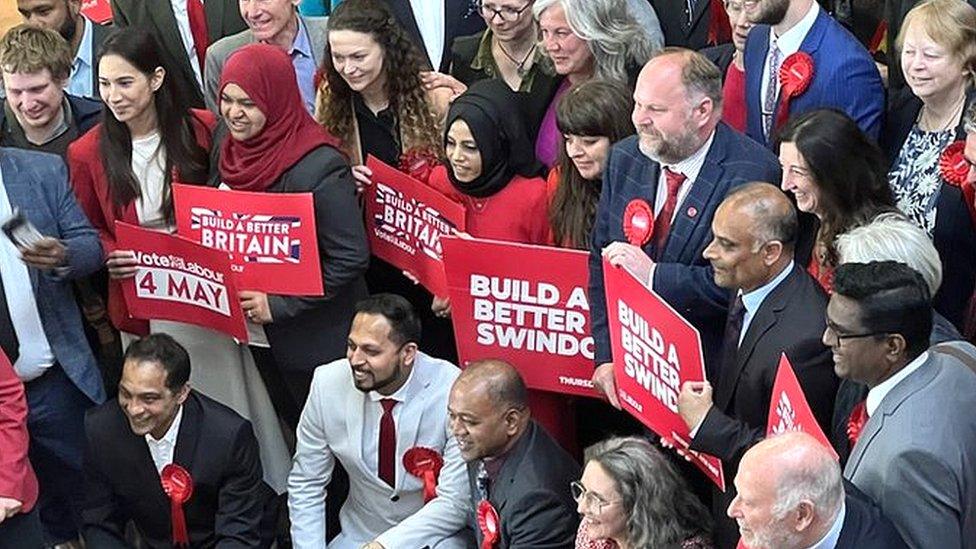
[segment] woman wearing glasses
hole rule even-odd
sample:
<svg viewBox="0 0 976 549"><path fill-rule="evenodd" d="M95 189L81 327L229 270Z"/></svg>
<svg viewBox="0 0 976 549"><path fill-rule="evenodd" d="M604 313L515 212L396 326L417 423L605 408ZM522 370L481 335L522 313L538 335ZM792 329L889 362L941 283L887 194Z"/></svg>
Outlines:
<svg viewBox="0 0 976 549"><path fill-rule="evenodd" d="M808 112L792 118L780 132L779 159L783 170L781 189L794 195L799 211L814 215L819 223L807 269L829 294L832 288L833 271L838 262L835 240L840 235L855 227L868 223L880 213L896 211L892 194L885 175L885 160L879 147L860 130L854 121L842 112L832 109L822 109ZM797 248L797 261L805 261L808 247L803 246L802 230L806 224L801 218L801 233Z"/></svg>
<svg viewBox="0 0 976 549"><path fill-rule="evenodd" d="M540 122L561 80L556 74L551 62L538 44L538 27L532 13L533 0L484 0L479 6L479 12L489 28L476 34L456 38L452 44L450 74L426 73L422 76L428 89L447 85L456 94L463 93L467 87L480 80L495 78L503 80L512 90L527 94L525 109L530 118L526 124L533 138Z"/></svg>
<svg viewBox="0 0 976 549"><path fill-rule="evenodd" d="M609 439L589 447L584 454L586 465L580 481L571 484L572 493L582 517L576 542L576 549L634 549L659 548L703 549L713 547L710 541L711 515L690 491L683 479L661 452L644 439L635 437Z"/></svg>

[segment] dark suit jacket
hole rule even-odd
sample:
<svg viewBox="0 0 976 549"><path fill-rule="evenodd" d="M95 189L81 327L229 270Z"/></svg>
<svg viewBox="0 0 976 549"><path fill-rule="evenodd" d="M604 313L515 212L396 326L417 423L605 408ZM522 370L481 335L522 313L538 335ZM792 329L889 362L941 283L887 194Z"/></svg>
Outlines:
<svg viewBox="0 0 976 549"><path fill-rule="evenodd" d="M845 495L845 516L839 538L834 549L907 549L906 545L891 522L882 514L881 510L871 499L852 484L846 481L844 483Z"/></svg>
<svg viewBox="0 0 976 549"><path fill-rule="evenodd" d="M831 414L838 382L834 373L831 352L821 341L827 298L820 286L801 266L795 264L789 275L767 295L753 317L738 349L734 369L720 371L714 393L714 406L709 410L691 444L693 449L711 454L722 459L726 478L734 478L739 461L746 450L765 436L771 397L781 354L785 353L790 360L810 407L825 433L829 431ZM725 494L713 489L713 513L716 523L715 538L720 546L734 546L739 533L736 524L725 512L735 493L734 487L727 485Z"/></svg>
<svg viewBox="0 0 976 549"><path fill-rule="evenodd" d="M195 77L184 46L170 3L164 0L155 1L135 0L111 0L113 23L120 27L132 26L154 33L162 46L162 58L168 72L167 76L171 77L182 95L189 104L196 108L205 108L203 93ZM212 44L221 38L243 31L247 28L240 14L237 0L207 0L204 4L206 14L209 43ZM201 74L205 67L200 67Z"/></svg>
<svg viewBox="0 0 976 549"><path fill-rule="evenodd" d="M316 219L316 228L325 294L319 297L268 296L273 322L264 326L277 365L286 370L311 372L318 366L345 356L347 335L354 313L355 303L367 295L364 274L369 261L369 248L349 166L343 155L333 147L321 146L309 152L268 188L266 192L285 193L312 193ZM219 167L219 146L214 146L212 167ZM222 124L215 139L229 139ZM219 174L215 174L214 184L219 183Z"/></svg>
<svg viewBox="0 0 976 549"><path fill-rule="evenodd" d="M431 2L437 1L444 2L444 45L439 67L433 68L446 74L449 70L451 59L451 45L456 37L465 36L477 33L485 29L486 25L477 8L477 3L467 0L425 0ZM429 66L431 57L427 51L409 0L382 0L392 12L400 25L411 37Z"/></svg>
<svg viewBox="0 0 976 549"><path fill-rule="evenodd" d="M731 189L744 183L755 181L779 182L780 166L776 157L759 145L720 122L698 178L678 208L665 247L655 268L653 289L701 332L706 361L718 352L731 292L715 285L709 262L702 257L702 252L712 239L711 223L715 210ZM594 225L589 263L589 289L592 330L596 346L595 363L600 364L611 361L611 355L602 268L601 250L612 241L626 242L622 225L624 209L632 199L644 199L653 207L661 166L640 153L637 136L630 136L613 146L607 158L602 190ZM654 257L655 247L652 240L643 249L649 256Z"/></svg>
<svg viewBox="0 0 976 549"><path fill-rule="evenodd" d="M646 0L652 5L659 19L664 35L666 46L679 46L695 50L699 50L709 45L707 42L708 28L711 19L710 0L693 0L693 14L689 22L687 7L687 0Z"/></svg>
<svg viewBox="0 0 976 549"><path fill-rule="evenodd" d="M705 48L700 51L703 55L719 67L723 80L725 79L729 66L732 62L735 51L735 46L731 43L727 43Z"/></svg>
<svg viewBox="0 0 976 549"><path fill-rule="evenodd" d="M885 96L879 72L867 51L850 32L821 10L799 49L811 55L814 65L814 76L807 90L790 101L790 115L828 107L835 107L847 113L871 138L878 139L883 121ZM767 25L758 25L749 32L744 57L746 81L747 135L771 148L774 142L767 142L763 134L761 81L767 57L771 27Z"/></svg>
<svg viewBox="0 0 976 549"><path fill-rule="evenodd" d="M939 290L933 298L933 307L961 331L964 327L968 303L976 285L976 227L960 188L943 183L936 204L936 220L932 238L941 259L943 271L943 279ZM907 87L892 94L889 103L885 131L881 143L889 161L889 166L893 166L917 118L923 103ZM957 140L966 140L964 124L961 120L955 131ZM976 101L976 93L971 89L968 93L967 106Z"/></svg>
<svg viewBox="0 0 976 549"><path fill-rule="evenodd" d="M581 472L579 465L558 445L542 427L532 420L520 439L510 451L496 478L490 483L489 500L500 515L500 540L496 548L570 549L574 547L579 521L575 503L570 494L569 483L579 479ZM477 485L478 462L474 461L467 464L471 492L472 508L470 520L480 548L483 538L474 515L480 500Z"/></svg>
<svg viewBox="0 0 976 549"><path fill-rule="evenodd" d="M173 461L188 470L193 480L193 495L183 506L191 547L262 547L272 534L260 523L274 492L263 481L258 445L249 422L225 406L192 390L184 405ZM162 490L159 476L144 437L135 435L117 401L113 399L87 413L85 418L87 444L85 464L86 498L83 505L83 534L89 546L98 549L124 547L123 539L127 521L132 519L148 547L156 548L172 547L172 537L169 500Z"/></svg>
<svg viewBox="0 0 976 549"><path fill-rule="evenodd" d="M44 331L56 359L72 382L94 403L101 403L106 398L99 369L84 333L81 315L78 309L71 280L87 276L102 267L103 253L97 234L72 194L64 161L56 155L13 148L0 148L0 170L2 174L2 184L12 206L20 209L42 234L58 238L67 248L66 271L61 276L52 271L42 272L30 267L29 274ZM43 409L31 409L31 416L44 413Z"/></svg>

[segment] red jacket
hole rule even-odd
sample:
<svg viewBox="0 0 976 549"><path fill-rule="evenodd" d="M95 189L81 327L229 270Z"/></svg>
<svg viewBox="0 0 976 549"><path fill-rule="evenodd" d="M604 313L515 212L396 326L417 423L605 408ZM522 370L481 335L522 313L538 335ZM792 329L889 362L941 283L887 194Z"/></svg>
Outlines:
<svg viewBox="0 0 976 549"><path fill-rule="evenodd" d="M67 158L71 182L79 204L98 233L106 256L117 248L115 233L115 221L121 221L139 226L134 200L117 212L112 202L107 179L99 152L101 124L98 124L68 147ZM109 280L108 312L113 325L120 330L139 335L148 334L148 322L130 317L128 313L118 280ZM216 118L210 111L192 109L196 142L209 151L212 143L212 134L216 124ZM173 183L185 183L174 173Z"/></svg>
<svg viewBox="0 0 976 549"><path fill-rule="evenodd" d="M28 459L28 448L29 440L26 422L28 411L24 387L7 358L0 351L0 497L11 498L22 502L23 506L21 512L29 512L37 501L38 493L38 481Z"/></svg>

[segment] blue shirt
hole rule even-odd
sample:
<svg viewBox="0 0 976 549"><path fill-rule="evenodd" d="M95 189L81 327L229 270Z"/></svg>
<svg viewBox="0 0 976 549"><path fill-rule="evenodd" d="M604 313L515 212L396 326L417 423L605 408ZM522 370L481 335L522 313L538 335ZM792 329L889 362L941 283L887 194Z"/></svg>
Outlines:
<svg viewBox="0 0 976 549"><path fill-rule="evenodd" d="M85 17L84 29L77 53L73 61L71 73L66 91L73 96L100 99L97 90L93 89L93 22Z"/></svg>
<svg viewBox="0 0 976 549"><path fill-rule="evenodd" d="M308 32L303 20L299 16L298 21L299 27L291 49L288 53L291 58L295 70L297 83L304 103L307 110L311 115L314 111L316 91L314 85L315 74L317 69Z"/></svg>
<svg viewBox="0 0 976 549"><path fill-rule="evenodd" d="M766 284L741 296L745 312L739 338L740 345L756 312L759 308L764 300L792 271L794 267L794 262L792 259L787 267L772 280Z"/></svg>

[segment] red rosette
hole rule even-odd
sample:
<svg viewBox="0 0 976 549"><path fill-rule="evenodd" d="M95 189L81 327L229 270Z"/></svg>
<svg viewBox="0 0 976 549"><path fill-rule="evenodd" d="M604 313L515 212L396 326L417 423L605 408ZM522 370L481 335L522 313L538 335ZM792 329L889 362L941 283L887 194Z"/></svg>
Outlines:
<svg viewBox="0 0 976 549"><path fill-rule="evenodd" d="M940 155L938 163L940 175L944 181L951 185L961 188L966 182L970 168L970 166L964 155L965 141L959 140L952 143L945 148Z"/></svg>
<svg viewBox="0 0 976 549"><path fill-rule="evenodd" d="M500 518L497 511L488 500L483 500L478 504L477 511L477 519L478 525L483 537L481 549L491 549L497 544L500 539Z"/></svg>
<svg viewBox="0 0 976 549"><path fill-rule="evenodd" d="M415 148L404 152L399 156L398 170L407 175L425 183L428 181L430 175L435 167L439 164L439 160L436 155L431 150Z"/></svg>
<svg viewBox="0 0 976 549"><path fill-rule="evenodd" d="M624 212L623 223L623 232L629 243L635 246L641 247L649 241L653 233L654 218L653 211L648 203L642 199L633 199L627 205Z"/></svg>
<svg viewBox="0 0 976 549"><path fill-rule="evenodd" d="M172 536L174 546L189 546L189 541L187 527L182 505L189 500L193 492L193 481L189 472L178 464L170 463L163 468L160 474L161 483L164 493L169 497L171 506Z"/></svg>
<svg viewBox="0 0 976 549"><path fill-rule="evenodd" d="M423 486L424 503L428 502L437 496L436 490L439 474L443 466L443 458L435 449L418 446L410 449L405 453L402 460L405 470L412 475L422 479Z"/></svg>
<svg viewBox="0 0 976 549"><path fill-rule="evenodd" d="M782 63L779 72L780 91L781 95L779 108L776 119L776 128L782 127L789 115L789 104L792 98L802 95L809 87L814 76L815 70L813 59L807 52L798 51L788 56Z"/></svg>

